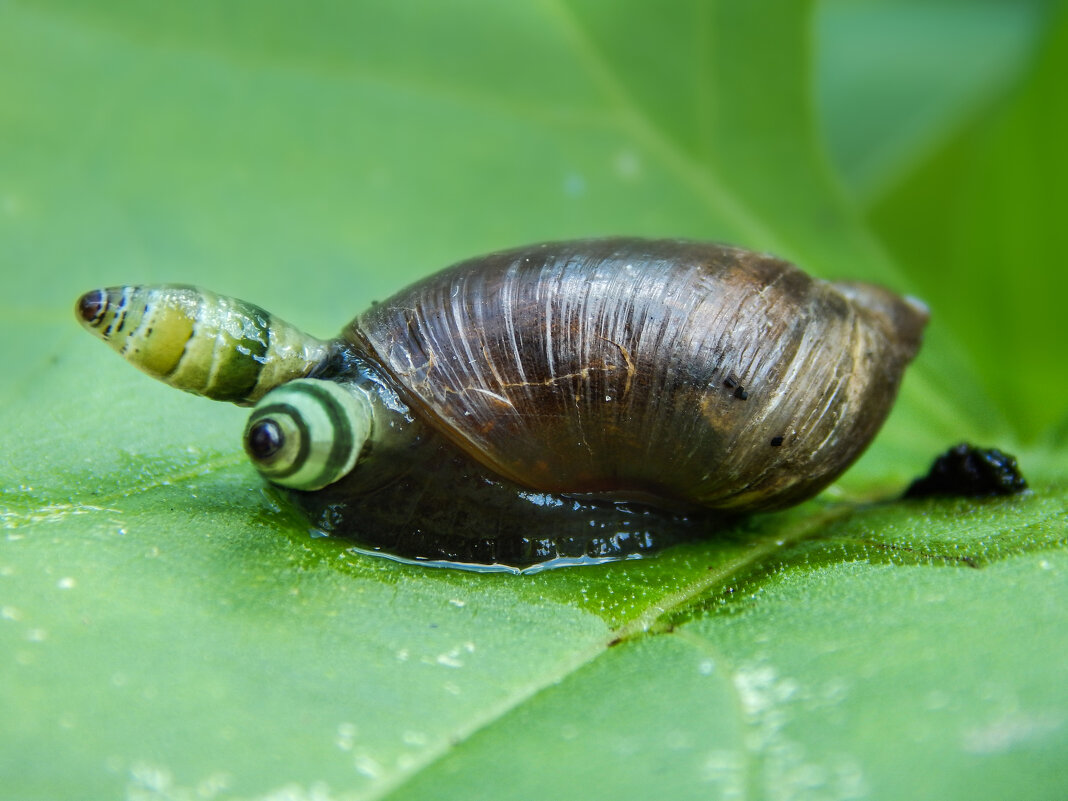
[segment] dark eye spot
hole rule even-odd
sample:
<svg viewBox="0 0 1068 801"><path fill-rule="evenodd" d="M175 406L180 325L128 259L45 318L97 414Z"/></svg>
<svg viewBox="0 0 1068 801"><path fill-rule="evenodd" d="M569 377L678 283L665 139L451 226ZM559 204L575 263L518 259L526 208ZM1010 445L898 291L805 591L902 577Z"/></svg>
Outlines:
<svg viewBox="0 0 1068 801"><path fill-rule="evenodd" d="M247 435L247 446L249 454L255 459L261 461L268 459L280 450L284 442L284 438L281 429L273 419L266 418L258 421L251 426Z"/></svg>
<svg viewBox="0 0 1068 801"><path fill-rule="evenodd" d="M77 306L77 313L80 318L88 324L92 324L98 321L103 315L106 309L106 300L105 293L100 290L95 290L85 294L79 299Z"/></svg>

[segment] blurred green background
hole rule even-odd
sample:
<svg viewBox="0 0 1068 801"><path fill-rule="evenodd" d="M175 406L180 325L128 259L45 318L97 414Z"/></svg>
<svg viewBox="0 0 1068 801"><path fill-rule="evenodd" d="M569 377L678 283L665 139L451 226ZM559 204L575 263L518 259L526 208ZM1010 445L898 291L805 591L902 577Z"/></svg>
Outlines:
<svg viewBox="0 0 1068 801"><path fill-rule="evenodd" d="M270 799L441 798L1052 798L1068 796L1068 635L1065 509L1068 376L1064 328L1068 114L1068 13L1063 3L1033 0L597 2L93 2L0 0L0 268L7 293L0 358L0 525L0 798ZM179 394L138 374L78 329L70 307L83 290L124 282L191 282L256 302L317 335L330 336L369 302L459 258L532 241L612 234L709 238L778 253L820 276L877 279L932 306L930 334L888 425L865 457L821 499L651 560L529 576L482 576L394 564L309 535L304 523L265 494L237 444L244 412ZM942 449L964 438L1017 453L1035 492L1006 502L856 503L893 496Z"/></svg>

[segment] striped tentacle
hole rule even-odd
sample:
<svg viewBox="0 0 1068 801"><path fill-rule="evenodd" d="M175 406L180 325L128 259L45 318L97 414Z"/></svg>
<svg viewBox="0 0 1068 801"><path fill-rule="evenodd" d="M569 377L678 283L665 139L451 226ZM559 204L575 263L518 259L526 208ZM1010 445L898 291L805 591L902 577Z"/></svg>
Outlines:
<svg viewBox="0 0 1068 801"><path fill-rule="evenodd" d="M250 303L188 286L175 285L113 287L91 291L80 298L75 310L83 324L132 364L173 387L214 399L249 406L279 384L306 375L327 356L328 345Z"/></svg>
<svg viewBox="0 0 1068 801"><path fill-rule="evenodd" d="M373 412L371 400L362 390L350 385L343 386L327 380L302 379L289 382L271 391L256 406L249 418L244 437L246 453L264 477L276 484L306 491L319 489L340 479L352 470L372 430Z"/></svg>

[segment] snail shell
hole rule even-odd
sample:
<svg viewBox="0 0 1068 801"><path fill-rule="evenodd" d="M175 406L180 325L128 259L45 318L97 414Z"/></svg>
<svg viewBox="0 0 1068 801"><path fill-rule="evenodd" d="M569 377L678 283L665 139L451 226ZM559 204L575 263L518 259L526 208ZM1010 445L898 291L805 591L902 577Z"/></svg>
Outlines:
<svg viewBox="0 0 1068 801"><path fill-rule="evenodd" d="M84 323L137 365L175 387L256 407L246 430L246 450L265 477L283 486L319 527L404 556L527 565L560 557L619 556L710 531L719 517L786 506L812 496L839 475L866 448L890 410L906 365L916 354L928 313L922 304L873 285L815 280L784 260L732 247L683 241L620 238L540 244L465 261L405 289L361 314L332 343L315 340L253 305L185 287L115 288L86 294L77 309Z"/></svg>
<svg viewBox="0 0 1068 801"><path fill-rule="evenodd" d="M362 314L343 332L346 340L373 355L402 386L405 394L457 446L499 474L539 491L742 511L783 507L814 494L840 474L866 447L889 412L906 364L916 353L927 314L919 304L870 285L829 283L812 278L785 261L736 248L679 241L613 239L545 244L466 261L422 281Z"/></svg>

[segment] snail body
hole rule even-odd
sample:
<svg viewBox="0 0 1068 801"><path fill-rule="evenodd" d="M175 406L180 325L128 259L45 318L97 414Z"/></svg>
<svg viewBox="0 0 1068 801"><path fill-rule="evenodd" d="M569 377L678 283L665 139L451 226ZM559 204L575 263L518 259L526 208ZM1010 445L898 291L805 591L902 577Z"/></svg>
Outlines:
<svg viewBox="0 0 1068 801"><path fill-rule="evenodd" d="M720 518L785 507L812 496L836 478L865 449L888 414L907 363L916 355L927 313L920 303L867 284L831 284L811 277L785 261L737 248L675 240L607 239L540 244L465 261L421 281L357 316L333 342L316 340L249 304L186 288L119 288L88 293L78 304L82 321L135 363L175 387L256 407L246 430L246 451L268 479L284 487L319 528L401 556L521 566L553 560L625 556L713 530ZM317 448L306 420L317 420L325 444Z"/></svg>

